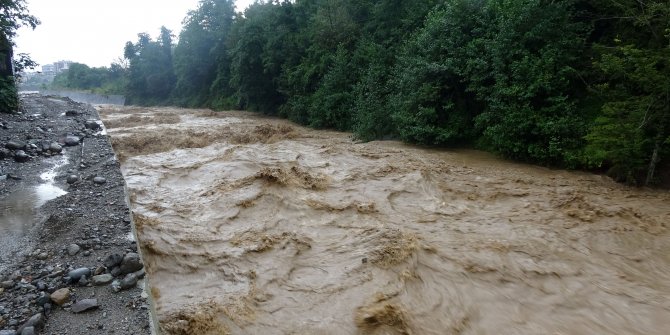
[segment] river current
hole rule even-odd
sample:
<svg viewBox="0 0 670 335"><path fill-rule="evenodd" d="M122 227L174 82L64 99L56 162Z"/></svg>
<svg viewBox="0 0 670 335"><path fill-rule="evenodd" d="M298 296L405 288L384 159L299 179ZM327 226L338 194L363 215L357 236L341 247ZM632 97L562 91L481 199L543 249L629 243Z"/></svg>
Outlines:
<svg viewBox="0 0 670 335"><path fill-rule="evenodd" d="M669 192L629 188L602 176L511 163L477 151L447 151L422 149L395 142L356 143L347 133L310 130L285 121L236 112L106 106L100 112L114 143L130 193L136 226L162 331L167 334L628 334L667 334L670 324L670 196Z"/></svg>

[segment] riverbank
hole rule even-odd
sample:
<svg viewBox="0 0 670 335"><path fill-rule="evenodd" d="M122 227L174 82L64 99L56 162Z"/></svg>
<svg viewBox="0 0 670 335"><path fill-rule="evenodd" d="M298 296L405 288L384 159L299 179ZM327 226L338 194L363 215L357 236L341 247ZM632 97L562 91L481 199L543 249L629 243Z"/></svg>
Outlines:
<svg viewBox="0 0 670 335"><path fill-rule="evenodd" d="M0 334L150 334L150 302L143 290L144 273L132 232L132 223L125 192L125 185L116 159L96 111L89 105L76 103L69 99L32 95L22 95L22 108L19 114L0 114Z"/></svg>

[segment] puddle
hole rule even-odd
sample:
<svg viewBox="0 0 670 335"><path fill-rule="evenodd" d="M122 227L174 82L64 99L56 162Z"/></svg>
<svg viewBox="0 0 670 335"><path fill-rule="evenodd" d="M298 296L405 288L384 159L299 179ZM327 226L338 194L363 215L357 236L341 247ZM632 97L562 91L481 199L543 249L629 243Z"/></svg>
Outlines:
<svg viewBox="0 0 670 335"><path fill-rule="evenodd" d="M44 182L36 186L31 186L20 189L8 195L4 198L0 200L0 236L5 237L9 237L24 236L34 225L36 220L37 210L47 202L68 193L54 184L54 180L58 170L67 163L67 156L61 156L55 160L53 167L39 176Z"/></svg>

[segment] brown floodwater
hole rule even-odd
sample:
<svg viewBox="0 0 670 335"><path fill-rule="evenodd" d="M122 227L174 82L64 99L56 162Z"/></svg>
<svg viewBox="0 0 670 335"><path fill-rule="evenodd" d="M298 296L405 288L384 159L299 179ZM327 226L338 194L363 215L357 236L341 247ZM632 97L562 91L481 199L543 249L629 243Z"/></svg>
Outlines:
<svg viewBox="0 0 670 335"><path fill-rule="evenodd" d="M157 108L104 107L101 114L114 143L129 188L139 240L147 266L160 325L165 334L603 334L667 334L670 324L670 192L628 188L601 176L511 163L480 152L427 150L392 142L355 143L349 134L306 129L281 120L237 112L214 113L209 111Z"/></svg>

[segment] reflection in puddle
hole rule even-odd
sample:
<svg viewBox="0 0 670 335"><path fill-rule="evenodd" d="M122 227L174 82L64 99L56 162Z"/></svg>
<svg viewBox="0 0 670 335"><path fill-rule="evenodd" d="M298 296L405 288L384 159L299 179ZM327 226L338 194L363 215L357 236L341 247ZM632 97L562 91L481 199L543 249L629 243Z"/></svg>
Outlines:
<svg viewBox="0 0 670 335"><path fill-rule="evenodd" d="M38 209L47 202L68 193L53 183L58 169L67 163L67 156L60 156L54 163L53 167L39 176L45 182L36 186L25 187L10 194L0 200L0 236L8 237L17 235L22 236L34 226Z"/></svg>

